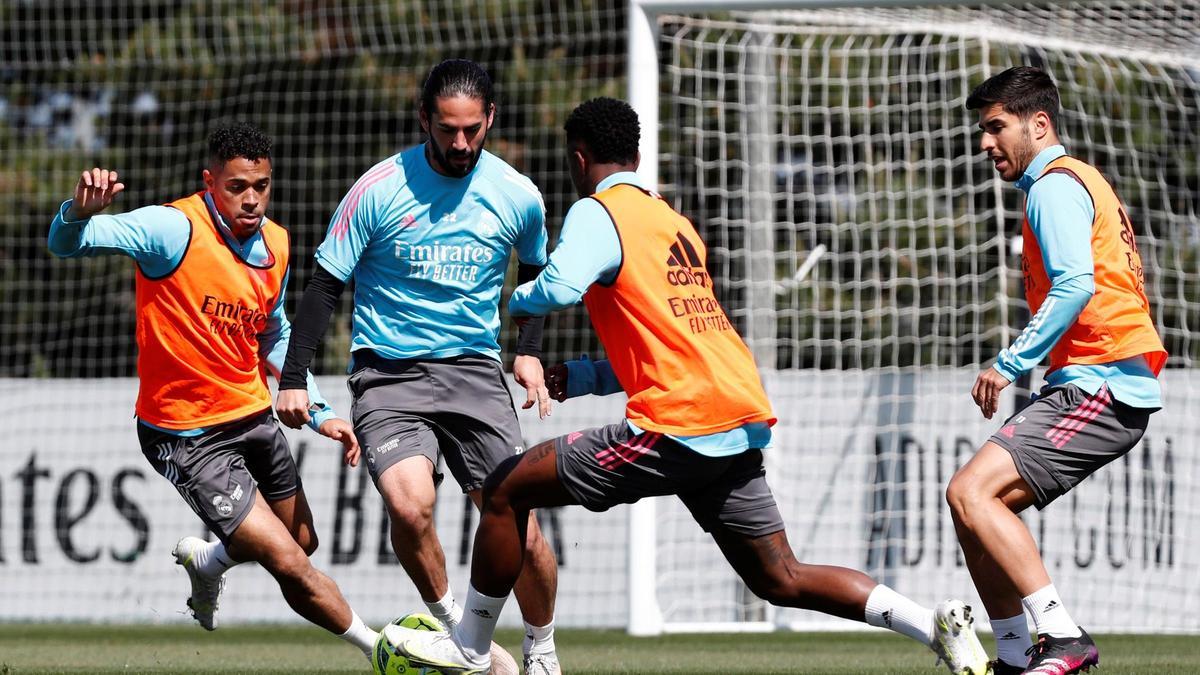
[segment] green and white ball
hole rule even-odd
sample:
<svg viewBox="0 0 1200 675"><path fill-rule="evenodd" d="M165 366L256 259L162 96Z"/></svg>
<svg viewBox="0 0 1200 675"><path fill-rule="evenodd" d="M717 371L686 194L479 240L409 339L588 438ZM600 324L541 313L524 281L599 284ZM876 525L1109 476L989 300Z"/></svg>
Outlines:
<svg viewBox="0 0 1200 675"><path fill-rule="evenodd" d="M374 645L371 661L375 675L441 675L440 671L430 668L412 666L404 656L396 652L381 631ZM445 631L447 627L443 623L431 615L417 612L408 614L392 621L392 624L411 629L429 631Z"/></svg>

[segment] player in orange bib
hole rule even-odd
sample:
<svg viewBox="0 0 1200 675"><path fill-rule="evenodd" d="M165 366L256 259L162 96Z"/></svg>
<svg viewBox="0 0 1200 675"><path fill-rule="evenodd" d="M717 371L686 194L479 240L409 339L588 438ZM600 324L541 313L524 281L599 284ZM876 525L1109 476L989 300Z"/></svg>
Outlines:
<svg viewBox="0 0 1200 675"><path fill-rule="evenodd" d="M139 390L136 407L137 433L146 457L220 540L215 543L185 536L172 553L191 578L192 592L188 605L199 624L213 631L226 570L243 561L257 561L274 576L290 606L301 616L345 639L369 656L376 636L354 613L333 581L312 566L308 558L317 546L312 516L288 445L273 415L265 371L279 375L291 330L282 306L289 261L288 232L265 216L271 193L271 140L256 127L238 123L221 126L209 137L205 190L162 206L149 206L116 216L98 215L125 188L114 171L97 168L82 173L73 199L64 202L50 229L49 249L60 258L119 253L135 259ZM312 429L343 444L345 462L357 465L359 447L350 425L328 409L309 375L310 397L314 402Z"/></svg>
<svg viewBox="0 0 1200 675"><path fill-rule="evenodd" d="M1060 94L1049 76L1037 68L1015 67L990 78L974 90L965 105L979 113L980 145L1004 181L1012 181L1026 194L1022 257L1026 299L1033 317L1017 339L977 379L971 395L986 419L997 412L1000 391L1050 355L1045 387L1035 401L1012 416L950 481L947 497L966 561L997 637L996 675L1022 672L1055 675L1080 672L1098 663L1099 653L1093 640L1075 623L1049 577L1032 537L1017 514L1032 505L1040 510L1105 465L1130 451L1144 435L1150 414L1162 406L1158 376L1167 356L1157 333L1144 290L1142 264L1130 219L1113 189L1095 168L1066 154L1056 130ZM1039 641L1034 645L1027 630L1026 613L1032 618Z"/></svg>
<svg viewBox="0 0 1200 675"><path fill-rule="evenodd" d="M584 301L609 361L571 363L551 377L554 397L625 392L629 397L624 420L549 440L499 465L488 478L472 557L471 586L463 621L449 633L422 633L391 625L383 635L415 664L458 673L486 673L490 639L503 605L523 565L525 525L529 509L576 504L597 512L654 495L678 495L755 595L779 605L809 609L888 628L923 643L945 661L951 673L984 675L987 658L972 628L969 608L959 601L947 601L929 610L854 569L798 563L788 542L783 521L765 477L762 450L768 446L775 419L751 354L717 302L707 269L705 246L690 223L637 177L639 121L626 102L601 97L578 106L566 122L569 170L580 198L567 215L558 247L537 279L516 289L508 306L513 317L536 316Z"/></svg>

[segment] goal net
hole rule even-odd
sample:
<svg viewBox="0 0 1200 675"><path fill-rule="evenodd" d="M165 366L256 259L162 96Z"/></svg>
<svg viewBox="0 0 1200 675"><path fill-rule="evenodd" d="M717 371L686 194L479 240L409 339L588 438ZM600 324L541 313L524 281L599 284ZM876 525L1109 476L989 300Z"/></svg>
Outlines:
<svg viewBox="0 0 1200 675"><path fill-rule="evenodd" d="M644 120L644 168L705 238L718 296L756 355L780 422L767 473L801 561L859 568L928 605L946 595L973 598L942 496L947 479L998 425L982 420L968 398L974 377L1024 326L1018 259L1011 246L1022 213L1017 194L978 156L974 116L962 104L973 85L1013 64L1040 64L1053 74L1063 92L1062 132L1071 153L1098 166L1113 183L1134 220L1158 327L1172 355L1163 379L1168 398L1141 446L1046 511L1027 517L1060 590L1089 630L1200 632L1200 595L1187 580L1200 572L1197 434L1200 305L1200 48L1193 33L1200 17L1196 0L938 4L889 1L758 3L775 9L730 12L735 3L602 0L562 3L519 0L400 2L68 2L0 4L0 428L0 620L181 622L187 581L168 556L175 539L204 530L172 488L140 457L131 415L136 388L132 265L123 257L53 260L44 247L49 222L83 168L117 168L129 187L110 212L163 202L199 189L205 134L220 119L256 121L276 138L273 217L290 229L293 250L288 307L293 312L332 211L358 175L389 154L421 141L415 109L421 78L441 58L468 57L485 64L496 80L500 110L487 147L531 177L545 196L552 241L574 196L563 160L561 124L576 103L600 95L631 98ZM558 625L661 631L852 627L811 613L768 608L747 593L707 537L673 498L598 514L570 507L542 513L544 528L560 559ZM338 466L336 446L306 431L290 435L321 541L313 562L336 580L357 612L374 625L422 606L389 549L381 504L365 474ZM251 565L231 571L222 621L296 621L269 576ZM437 518L454 591L464 595L474 517L449 480L439 491ZM526 442L621 419L621 399L567 401L546 422L521 415ZM349 415L344 373L349 331L345 305L337 313L315 369L335 408ZM602 354L581 308L555 315L548 323L546 361ZM501 342L510 354L516 333L506 322ZM516 626L520 615L511 603L501 621Z"/></svg>
<svg viewBox="0 0 1200 675"><path fill-rule="evenodd" d="M643 116L659 114L657 146L659 189L697 223L723 303L754 351L780 421L767 459L769 480L782 507L792 545L801 561L855 567L929 605L946 596L968 596L978 608L942 495L949 477L1000 424L983 420L968 396L975 377L1014 338L1028 319L1022 294L1018 248L1022 206L1018 189L1002 182L978 151L977 115L963 107L973 86L1013 65L1037 65L1051 72L1064 99L1059 130L1070 153L1100 168L1130 210L1145 268L1146 288L1171 359L1163 380L1167 398L1141 445L1048 509L1025 516L1074 615L1099 630L1196 631L1200 595L1189 581L1200 569L1200 547L1189 540L1187 523L1200 524L1200 506L1188 487L1199 465L1193 411L1200 400L1196 341L1200 186L1200 45L1195 34L1200 5L1194 2L876 3L794 2L796 9L712 14L699 3L646 1L658 71L632 64L631 91ZM661 499L644 514L658 558L644 585L657 590L631 618L636 631L850 626L811 612L770 609L745 591L682 506ZM1004 416L1041 384L1039 372L1006 395Z"/></svg>

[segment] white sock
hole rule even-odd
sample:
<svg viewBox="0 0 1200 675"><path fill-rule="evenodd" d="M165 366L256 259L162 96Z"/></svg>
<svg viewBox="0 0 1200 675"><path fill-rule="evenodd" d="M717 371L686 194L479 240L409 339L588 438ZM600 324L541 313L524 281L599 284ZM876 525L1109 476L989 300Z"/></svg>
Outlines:
<svg viewBox="0 0 1200 675"><path fill-rule="evenodd" d="M1028 665L1029 658L1025 653L1032 643L1025 615L1023 613L1010 618L989 620L995 637L997 648L997 658L1012 666L1024 667Z"/></svg>
<svg viewBox="0 0 1200 675"><path fill-rule="evenodd" d="M884 627L914 639L926 646L931 646L933 638L934 612L918 604L881 583L875 587L867 599L865 615L866 622L871 626Z"/></svg>
<svg viewBox="0 0 1200 675"><path fill-rule="evenodd" d="M455 602L451 591L448 589L442 598L436 601L425 601L426 606L434 617L446 624L447 628L452 630L462 620L463 612L463 608Z"/></svg>
<svg viewBox="0 0 1200 675"><path fill-rule="evenodd" d="M344 633L340 634L339 637L358 648L366 655L370 656L373 650L374 645L378 637L377 633L366 625L356 613L352 610L351 624Z"/></svg>
<svg viewBox="0 0 1200 675"><path fill-rule="evenodd" d="M471 585L469 588L462 620L452 632L453 637L466 656L476 661L487 663L489 659L491 643L497 622L507 597L494 598L480 593Z"/></svg>
<svg viewBox="0 0 1200 675"><path fill-rule="evenodd" d="M219 541L208 542L208 546L195 549L194 555L195 568L207 576L219 576L232 567L237 565L241 562L233 560L228 554L223 543Z"/></svg>
<svg viewBox="0 0 1200 675"><path fill-rule="evenodd" d="M554 642L554 623L552 619L546 626L537 627L525 621L525 636L523 644L523 651L524 655L537 654L554 654L556 650Z"/></svg>
<svg viewBox="0 0 1200 675"><path fill-rule="evenodd" d="M1023 606L1033 620L1036 632L1040 635L1049 635L1055 637L1077 637L1083 634L1067 611L1055 587L1051 584L1022 599Z"/></svg>

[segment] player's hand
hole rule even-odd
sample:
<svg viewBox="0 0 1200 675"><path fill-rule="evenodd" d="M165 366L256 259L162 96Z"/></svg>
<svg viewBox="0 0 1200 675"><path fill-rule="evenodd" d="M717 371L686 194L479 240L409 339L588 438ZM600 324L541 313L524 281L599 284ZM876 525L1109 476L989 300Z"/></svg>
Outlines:
<svg viewBox="0 0 1200 675"><path fill-rule="evenodd" d="M539 418L545 418L551 414L551 398L546 386L542 364L537 357L525 355L518 355L514 361L513 374L515 381L527 389L527 401L522 405L522 409L529 409L536 404L538 408Z"/></svg>
<svg viewBox="0 0 1200 675"><path fill-rule="evenodd" d="M302 389L279 390L276 401L276 412L280 421L287 426L294 429L299 429L311 420L309 412L310 403L307 390Z"/></svg>
<svg viewBox="0 0 1200 675"><path fill-rule="evenodd" d="M559 402L564 402L567 398L568 375L569 371L565 363L560 363L545 370L545 382L550 397Z"/></svg>
<svg viewBox="0 0 1200 675"><path fill-rule="evenodd" d="M339 418L332 418L321 424L318 431L322 435L339 442L343 445L344 453L344 464L354 467L358 466L360 455L360 447L351 424L346 420Z"/></svg>
<svg viewBox="0 0 1200 675"><path fill-rule="evenodd" d="M93 215L108 207L113 201L117 194L124 190L125 185L117 181L118 177L117 172L99 168L95 168L83 172L76 186L72 204L65 215L68 220L76 221L89 219Z"/></svg>
<svg viewBox="0 0 1200 675"><path fill-rule="evenodd" d="M978 377L972 391L972 397L986 419L991 419L998 409L1000 391L1009 385L1010 381L993 368L986 368Z"/></svg>

